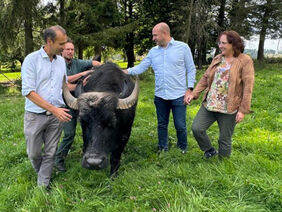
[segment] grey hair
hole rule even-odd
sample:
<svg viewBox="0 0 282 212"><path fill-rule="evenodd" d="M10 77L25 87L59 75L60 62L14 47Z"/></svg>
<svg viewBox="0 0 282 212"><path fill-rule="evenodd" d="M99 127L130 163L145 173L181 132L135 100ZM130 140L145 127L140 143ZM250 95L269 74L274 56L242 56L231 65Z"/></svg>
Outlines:
<svg viewBox="0 0 282 212"><path fill-rule="evenodd" d="M66 32L65 29L59 25L54 25L56 26L52 26L48 28L45 31L44 29L43 36L45 42L46 44L49 37L53 42L55 42L56 36L56 34L57 36L56 31L61 31L65 36Z"/></svg>

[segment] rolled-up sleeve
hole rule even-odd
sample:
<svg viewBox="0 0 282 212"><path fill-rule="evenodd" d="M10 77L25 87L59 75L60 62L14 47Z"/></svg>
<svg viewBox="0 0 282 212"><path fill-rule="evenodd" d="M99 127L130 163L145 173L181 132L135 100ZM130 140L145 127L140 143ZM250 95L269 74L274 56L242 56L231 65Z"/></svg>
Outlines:
<svg viewBox="0 0 282 212"><path fill-rule="evenodd" d="M36 85L35 81L36 77L36 70L34 70L34 65L32 62L31 57L26 57L22 65L21 71L22 79L22 94L23 96L27 96L31 91L35 91L36 89Z"/></svg>

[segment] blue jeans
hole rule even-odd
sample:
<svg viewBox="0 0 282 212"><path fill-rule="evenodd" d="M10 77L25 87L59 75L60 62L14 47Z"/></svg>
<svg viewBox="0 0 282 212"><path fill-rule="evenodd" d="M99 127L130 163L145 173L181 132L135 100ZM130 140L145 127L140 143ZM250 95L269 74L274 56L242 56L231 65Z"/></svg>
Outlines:
<svg viewBox="0 0 282 212"><path fill-rule="evenodd" d="M181 149L182 150L186 150L187 148L187 139L186 118L186 107L183 103L184 96L173 100L165 100L159 97L155 96L154 102L156 107L157 116L158 122L158 140L159 138L158 148L161 149L168 150L168 126L169 120L170 110L172 110L173 117L175 129L176 129L177 137L177 147Z"/></svg>

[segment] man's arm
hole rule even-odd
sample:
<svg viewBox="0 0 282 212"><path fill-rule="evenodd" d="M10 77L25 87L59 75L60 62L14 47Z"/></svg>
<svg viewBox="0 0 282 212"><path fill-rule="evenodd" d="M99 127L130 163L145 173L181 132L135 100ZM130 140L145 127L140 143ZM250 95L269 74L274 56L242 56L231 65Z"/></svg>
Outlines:
<svg viewBox="0 0 282 212"><path fill-rule="evenodd" d="M99 61L93 60L92 61L92 65L94 66L98 66L102 65Z"/></svg>
<svg viewBox="0 0 282 212"><path fill-rule="evenodd" d="M146 57L136 66L128 69L123 70L124 73L127 74L134 75L138 75L144 72L151 66L152 62L151 55L151 50Z"/></svg>
<svg viewBox="0 0 282 212"><path fill-rule="evenodd" d="M77 66L76 67L78 70L78 72L82 72L88 70L90 70L93 66L97 67L101 65L102 64L98 61L94 60L88 60L76 59Z"/></svg>
<svg viewBox="0 0 282 212"><path fill-rule="evenodd" d="M128 74L128 70L127 69L123 69L125 70L121 70L126 74Z"/></svg>
<svg viewBox="0 0 282 212"><path fill-rule="evenodd" d="M49 103L42 98L39 94L34 91L31 91L26 97L40 107L50 112L54 115L55 115L58 120L62 122L68 122L70 121L72 117L71 115L67 113L68 109L64 108L58 108Z"/></svg>
<svg viewBox="0 0 282 212"><path fill-rule="evenodd" d="M193 90L195 81L196 70L193 59L191 51L188 45L187 45L185 49L184 59L185 61L185 67L187 75L186 76L187 81L188 85L188 87L185 93L184 100L184 104L188 104L192 101L190 100L191 96L190 95Z"/></svg>
<svg viewBox="0 0 282 212"><path fill-rule="evenodd" d="M92 70L86 70L88 71L81 72L77 74L69 76L68 77L68 82L71 83L79 79L80 78L89 74L94 71Z"/></svg>
<svg viewBox="0 0 282 212"><path fill-rule="evenodd" d="M196 74L196 70L191 51L188 45L187 45L185 49L185 53L184 56L186 72L187 73L186 77L188 84L188 88L194 88L195 78Z"/></svg>
<svg viewBox="0 0 282 212"><path fill-rule="evenodd" d="M70 91L74 91L76 89L76 85L77 84L73 83L82 77L89 75L94 70L90 70L82 71L85 70L87 68L91 68L91 66L99 66L102 64L98 61L94 60L78 60L79 68L82 72L69 76L68 77L68 82L67 86Z"/></svg>

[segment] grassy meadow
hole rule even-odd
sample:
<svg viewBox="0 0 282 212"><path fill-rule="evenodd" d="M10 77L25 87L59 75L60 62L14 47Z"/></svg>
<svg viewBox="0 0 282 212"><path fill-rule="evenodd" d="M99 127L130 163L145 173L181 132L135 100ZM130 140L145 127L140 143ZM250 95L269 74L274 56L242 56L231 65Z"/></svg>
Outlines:
<svg viewBox="0 0 282 212"><path fill-rule="evenodd" d="M10 80L20 79L20 72L15 72L11 73L1 73L0 76L0 82L4 82Z"/></svg>
<svg viewBox="0 0 282 212"><path fill-rule="evenodd" d="M154 76L148 71L141 77L139 101L131 136L122 158L119 174L113 181L109 177L109 169L97 171L87 170L81 167L82 151L81 127L77 127L77 135L71 151L67 159L67 172L61 173L54 170L53 177L52 190L48 192L36 186L36 175L27 156L23 131L24 99L15 88L1 92L0 104L0 211L19 211L23 212L54 211L58 212L71 211L100 211L113 212L128 211L145 212L150 211L179 212L202 211L223 212L227 211L238 212L244 211L248 212L281 211L282 205L282 117L281 97L282 65L271 64L256 68L256 77L252 105L253 113L246 116L244 121L236 126L233 138L233 150L231 158L226 160L220 160L216 158L209 160L203 159L203 153L199 148L191 132L191 124L200 106L200 100L194 101L191 106L187 106L187 121L189 150L185 155L181 154L176 147L176 136L172 119L169 126L169 134L170 150L166 153L156 154L157 140L157 128L155 110L153 101L154 91ZM215 123L208 131L213 143L217 148L218 129ZM204 71L198 71L197 78L202 75Z"/></svg>

